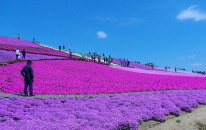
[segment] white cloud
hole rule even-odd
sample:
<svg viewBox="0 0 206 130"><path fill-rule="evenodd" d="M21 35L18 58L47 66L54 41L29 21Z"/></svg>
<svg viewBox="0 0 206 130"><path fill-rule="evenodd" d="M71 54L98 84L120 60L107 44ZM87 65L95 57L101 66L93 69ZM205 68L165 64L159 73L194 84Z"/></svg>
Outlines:
<svg viewBox="0 0 206 130"><path fill-rule="evenodd" d="M101 38L107 38L107 34L102 31L98 31L100 32L97 32L98 37Z"/></svg>
<svg viewBox="0 0 206 130"><path fill-rule="evenodd" d="M112 17L103 17L97 16L99 17L93 17L94 19L102 21L111 21L116 20Z"/></svg>
<svg viewBox="0 0 206 130"><path fill-rule="evenodd" d="M139 22L143 21L137 18L131 18L129 22L131 24L138 22Z"/></svg>
<svg viewBox="0 0 206 130"><path fill-rule="evenodd" d="M193 58L197 55L193 54L195 55L191 55L187 57L181 57L177 59L180 60L181 60L189 58Z"/></svg>
<svg viewBox="0 0 206 130"><path fill-rule="evenodd" d="M179 60L186 59L184 57L180 57L180 58L177 59Z"/></svg>
<svg viewBox="0 0 206 130"><path fill-rule="evenodd" d="M195 63L191 64L191 66L200 66L204 64L201 63Z"/></svg>
<svg viewBox="0 0 206 130"><path fill-rule="evenodd" d="M193 54L195 55L188 56L188 58L193 58L197 55Z"/></svg>
<svg viewBox="0 0 206 130"><path fill-rule="evenodd" d="M180 12L180 13L177 17L177 19L181 20L194 19L194 21L196 21L205 20L206 18L206 13L203 13L198 10L200 9L194 9L199 6L194 5L192 6L191 6L187 9Z"/></svg>

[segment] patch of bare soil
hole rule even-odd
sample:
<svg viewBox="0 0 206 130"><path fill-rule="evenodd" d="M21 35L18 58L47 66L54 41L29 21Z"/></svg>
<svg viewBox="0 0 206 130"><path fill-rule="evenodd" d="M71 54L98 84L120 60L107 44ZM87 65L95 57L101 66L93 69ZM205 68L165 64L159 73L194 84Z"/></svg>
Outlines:
<svg viewBox="0 0 206 130"><path fill-rule="evenodd" d="M178 117L176 117L172 115L167 116L167 120L164 122L163 123L155 121L151 121L145 122L140 126L140 130L200 130L200 126L196 123L198 122L202 124L206 124L206 105L199 105L199 107L195 108L192 109L194 110L190 113L182 111L180 116ZM179 123L175 122L178 120L182 121Z"/></svg>

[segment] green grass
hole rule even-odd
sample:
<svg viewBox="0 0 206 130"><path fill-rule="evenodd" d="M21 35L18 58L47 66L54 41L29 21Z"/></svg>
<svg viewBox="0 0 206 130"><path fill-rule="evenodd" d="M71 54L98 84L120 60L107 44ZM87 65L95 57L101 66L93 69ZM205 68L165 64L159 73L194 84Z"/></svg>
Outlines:
<svg viewBox="0 0 206 130"><path fill-rule="evenodd" d="M177 123L181 123L181 120L176 120Z"/></svg>
<svg viewBox="0 0 206 130"><path fill-rule="evenodd" d="M195 123L197 124L199 130L206 130L206 124L203 124L199 122Z"/></svg>

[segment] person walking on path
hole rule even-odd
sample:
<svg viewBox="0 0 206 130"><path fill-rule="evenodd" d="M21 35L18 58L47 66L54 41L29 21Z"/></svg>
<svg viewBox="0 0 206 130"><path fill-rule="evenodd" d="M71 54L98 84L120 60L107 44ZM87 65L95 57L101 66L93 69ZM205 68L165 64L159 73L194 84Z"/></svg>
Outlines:
<svg viewBox="0 0 206 130"><path fill-rule="evenodd" d="M120 60L120 63L122 67L122 60Z"/></svg>
<svg viewBox="0 0 206 130"><path fill-rule="evenodd" d="M128 68L130 63L130 62L128 60L127 65Z"/></svg>
<svg viewBox="0 0 206 130"><path fill-rule="evenodd" d="M17 38L20 39L20 36L19 33Z"/></svg>
<svg viewBox="0 0 206 130"><path fill-rule="evenodd" d="M106 56L106 64L108 64L108 58Z"/></svg>
<svg viewBox="0 0 206 130"><path fill-rule="evenodd" d="M69 50L70 52L70 48L69 46Z"/></svg>
<svg viewBox="0 0 206 130"><path fill-rule="evenodd" d="M106 64L106 54L104 54L104 61Z"/></svg>
<svg viewBox="0 0 206 130"><path fill-rule="evenodd" d="M127 61L128 63L127 59L125 62L125 66L127 66Z"/></svg>
<svg viewBox="0 0 206 130"><path fill-rule="evenodd" d="M65 50L65 46L63 44L63 50Z"/></svg>
<svg viewBox="0 0 206 130"><path fill-rule="evenodd" d="M110 59L110 55L108 59L108 63L110 66L111 57Z"/></svg>
<svg viewBox="0 0 206 130"><path fill-rule="evenodd" d="M165 68L167 72L167 65Z"/></svg>
<svg viewBox="0 0 206 130"><path fill-rule="evenodd" d="M70 50L70 58L71 60L72 53Z"/></svg>
<svg viewBox="0 0 206 130"><path fill-rule="evenodd" d="M177 69L175 66L175 71L176 73Z"/></svg>
<svg viewBox="0 0 206 130"><path fill-rule="evenodd" d="M100 54L98 57L98 62L100 62Z"/></svg>
<svg viewBox="0 0 206 130"><path fill-rule="evenodd" d="M94 63L96 58L96 53L94 53Z"/></svg>
<svg viewBox="0 0 206 130"><path fill-rule="evenodd" d="M28 96L27 90L28 84L29 86L30 96L35 96L33 94L33 90L32 85L34 81L34 79L33 70L31 66L32 62L29 60L28 59L27 64L21 71L21 74L24 78L25 82L24 91L25 96ZM24 74L25 72L25 76Z"/></svg>
<svg viewBox="0 0 206 130"><path fill-rule="evenodd" d="M33 42L35 42L35 38L33 36Z"/></svg>
<svg viewBox="0 0 206 130"><path fill-rule="evenodd" d="M25 60L25 55L26 53L25 48L22 52L23 55L22 60L24 58Z"/></svg>
<svg viewBox="0 0 206 130"><path fill-rule="evenodd" d="M61 51L61 46L59 46L59 51Z"/></svg>
<svg viewBox="0 0 206 130"><path fill-rule="evenodd" d="M110 54L108 60L109 64L111 64L111 57Z"/></svg>
<svg viewBox="0 0 206 130"><path fill-rule="evenodd" d="M20 53L18 49L16 51L16 60L18 60Z"/></svg>

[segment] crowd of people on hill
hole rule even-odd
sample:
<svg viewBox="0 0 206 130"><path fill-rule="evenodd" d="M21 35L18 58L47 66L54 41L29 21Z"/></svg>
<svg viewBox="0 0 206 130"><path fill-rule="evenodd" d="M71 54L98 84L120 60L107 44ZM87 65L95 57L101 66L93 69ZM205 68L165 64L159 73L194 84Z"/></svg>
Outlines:
<svg viewBox="0 0 206 130"><path fill-rule="evenodd" d="M196 71L192 70L193 73L205 74L205 71Z"/></svg>
<svg viewBox="0 0 206 130"><path fill-rule="evenodd" d="M97 52L93 53L93 55L91 55L91 52L88 52L87 58L89 59L90 56L93 62L94 59L94 63L97 57L98 62L101 62L102 57L100 56L102 55L98 55ZM112 64L111 63L113 60L109 54L109 57L106 57L106 54L103 53L103 57L104 63L108 64ZM125 60L125 57L122 61L121 59L120 62L121 66L129 67L130 61L127 60L129 59ZM20 52L17 48L16 53L16 60L19 60L20 58ZM23 57L22 58L22 59L26 59L25 58L26 53L25 48L22 52ZM200 73L205 74L205 71L194 71L192 70L193 73ZM69 46L70 59L72 55L72 53L70 50L70 48ZM84 54L82 54L82 57L86 59L86 55ZM17 37L19 40L21 36L19 33ZM168 68L171 68L166 66L165 68L166 72ZM33 38L33 42L36 42L34 36ZM59 44L59 51L61 51L61 47ZM176 73L178 68L176 67L175 67L175 71ZM63 44L63 50L65 50L65 46ZM135 61L135 63L141 64L140 63L140 62ZM152 69L154 69L154 65L152 65ZM178 69L180 70L184 70L185 72L185 69ZM40 43L39 41L38 43Z"/></svg>
<svg viewBox="0 0 206 130"><path fill-rule="evenodd" d="M129 59L125 60L125 58L122 60L120 60L120 65L122 66L129 67L130 61L127 60Z"/></svg>
<svg viewBox="0 0 206 130"><path fill-rule="evenodd" d="M94 62L97 60L99 62L101 62L101 60L104 60L104 64L105 63L110 65L113 60L109 54L109 57L106 57L106 54L103 53L103 56L97 54L97 52L94 52L92 55L91 52L89 52L86 54L82 53L82 59L90 60L91 57L91 61L95 61Z"/></svg>
<svg viewBox="0 0 206 130"><path fill-rule="evenodd" d="M61 51L61 45L59 45L59 51ZM65 46L63 44L63 50L65 50ZM70 48L69 46L69 50L70 52Z"/></svg>
<svg viewBox="0 0 206 130"><path fill-rule="evenodd" d="M168 68L171 68L166 66L165 68L166 72ZM174 68L175 72L176 72L178 68L176 67Z"/></svg>

